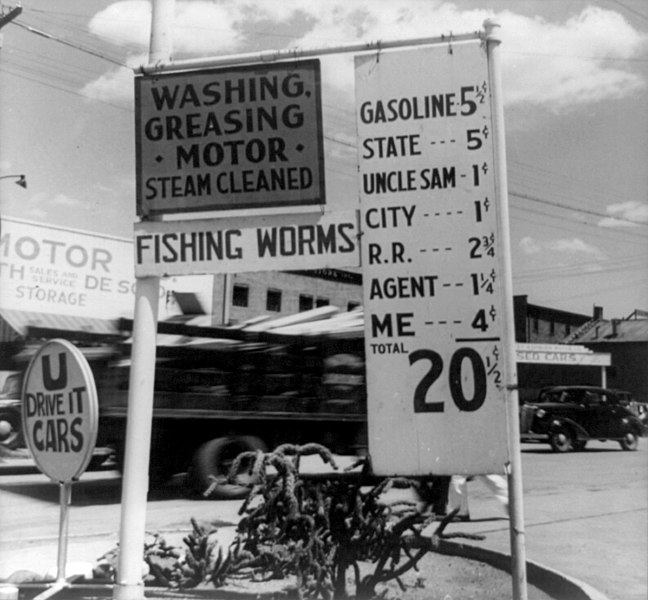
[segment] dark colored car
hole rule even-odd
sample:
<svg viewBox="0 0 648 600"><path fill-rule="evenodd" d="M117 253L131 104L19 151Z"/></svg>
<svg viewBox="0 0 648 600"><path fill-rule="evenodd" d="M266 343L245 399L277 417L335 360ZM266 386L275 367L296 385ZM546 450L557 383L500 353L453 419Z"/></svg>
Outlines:
<svg viewBox="0 0 648 600"><path fill-rule="evenodd" d="M548 442L555 452L567 452L571 450L584 450L589 439L618 441L624 450L636 450L638 446L638 438L646 435L648 430L644 422L640 419L640 403L635 402L628 392L591 386L556 386L542 389L534 402L524 402L520 412L520 428L522 441L533 441Z"/></svg>

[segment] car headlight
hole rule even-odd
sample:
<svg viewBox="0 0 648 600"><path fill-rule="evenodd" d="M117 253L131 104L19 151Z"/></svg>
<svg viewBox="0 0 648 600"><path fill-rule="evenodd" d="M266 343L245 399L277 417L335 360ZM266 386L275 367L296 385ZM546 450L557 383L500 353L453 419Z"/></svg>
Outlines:
<svg viewBox="0 0 648 600"><path fill-rule="evenodd" d="M542 409L538 409L536 413L537 418L542 419L546 415L546 411Z"/></svg>

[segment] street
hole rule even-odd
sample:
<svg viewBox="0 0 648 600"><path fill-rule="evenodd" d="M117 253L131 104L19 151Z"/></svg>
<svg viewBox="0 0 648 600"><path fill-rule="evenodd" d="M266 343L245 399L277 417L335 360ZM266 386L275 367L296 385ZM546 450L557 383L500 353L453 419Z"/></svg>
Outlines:
<svg viewBox="0 0 648 600"><path fill-rule="evenodd" d="M646 534L648 499L648 445L644 437L637 452L623 452L617 443L592 442L583 453L555 454L544 444L523 444L522 456L524 485L527 559L544 564L588 583L614 600L645 600L647 587L648 539ZM0 577L6 577L16 569L55 564L59 514L57 485L38 474L0 476ZM114 546L118 539L120 511L121 479L115 471L86 473L73 488L70 521L70 541L69 562L93 561ZM203 501L184 497L178 481L150 495L146 530L160 532L172 543L180 544L182 536L188 529L190 516L226 525L236 523L239 501ZM468 526L471 533L484 533L486 546L509 553L508 521L503 518L502 509L486 488L477 481L469 484L471 523L453 525L456 531Z"/></svg>

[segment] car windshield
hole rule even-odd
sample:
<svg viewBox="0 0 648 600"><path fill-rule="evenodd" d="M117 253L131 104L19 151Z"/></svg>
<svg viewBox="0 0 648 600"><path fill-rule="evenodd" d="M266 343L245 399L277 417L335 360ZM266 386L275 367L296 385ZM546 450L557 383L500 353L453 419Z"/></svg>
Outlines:
<svg viewBox="0 0 648 600"><path fill-rule="evenodd" d="M5 396L10 396L14 397L20 396L21 390L21 378L20 374L12 374L7 377L1 390L0 395Z"/></svg>
<svg viewBox="0 0 648 600"><path fill-rule="evenodd" d="M618 402L615 395L607 392L594 389L586 389L578 388L568 389L561 388L559 389L551 389L542 391L538 400L539 403L559 403L582 404L601 404Z"/></svg>

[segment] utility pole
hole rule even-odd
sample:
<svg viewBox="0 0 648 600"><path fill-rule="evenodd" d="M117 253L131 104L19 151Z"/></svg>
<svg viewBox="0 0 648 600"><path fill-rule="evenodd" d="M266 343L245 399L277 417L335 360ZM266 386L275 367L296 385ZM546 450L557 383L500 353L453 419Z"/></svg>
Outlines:
<svg viewBox="0 0 648 600"><path fill-rule="evenodd" d="M141 567L144 548L149 466L152 429L158 310L160 277L141 277L136 279L134 320L133 325L132 361L129 382L128 407L120 527L120 549L116 584L113 590L113 600L144 600L144 590ZM171 38L175 0L153 0L149 59L152 63L171 61L172 36Z"/></svg>

